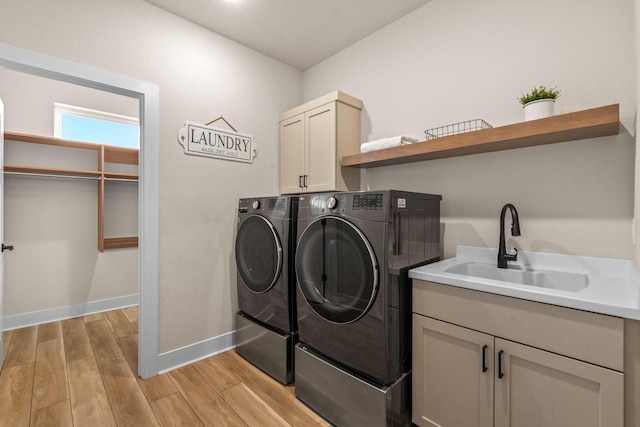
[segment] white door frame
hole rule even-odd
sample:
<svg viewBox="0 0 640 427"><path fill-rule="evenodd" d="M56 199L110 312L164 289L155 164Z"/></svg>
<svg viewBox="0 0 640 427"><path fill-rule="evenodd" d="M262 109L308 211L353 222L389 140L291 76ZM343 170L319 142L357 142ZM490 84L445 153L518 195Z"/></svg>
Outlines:
<svg viewBox="0 0 640 427"><path fill-rule="evenodd" d="M109 72L0 43L0 66L27 73L134 98L139 100L140 133L141 137L139 169L139 201L138 218L139 240L139 339L138 347L139 374L143 379L158 375L158 353L159 349L158 328L158 179L159 157L159 89L157 85L137 80Z"/></svg>
<svg viewBox="0 0 640 427"><path fill-rule="evenodd" d="M4 209L3 205L4 201L4 105L1 98L0 100L0 242L4 246L3 222L4 220ZM3 323L2 319L3 313L3 254L3 249L0 253L0 370L2 369L5 355L4 354L4 342Z"/></svg>

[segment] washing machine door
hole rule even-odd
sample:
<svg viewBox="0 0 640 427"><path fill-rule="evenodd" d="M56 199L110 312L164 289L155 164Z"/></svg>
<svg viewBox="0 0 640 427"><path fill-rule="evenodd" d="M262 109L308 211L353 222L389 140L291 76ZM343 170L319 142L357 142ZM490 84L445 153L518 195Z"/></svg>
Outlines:
<svg viewBox="0 0 640 427"><path fill-rule="evenodd" d="M250 290L256 293L264 293L271 289L276 282L281 272L283 260L283 252L281 243L273 224L264 217L259 215L250 215L240 225L237 232L235 248L235 254L238 271L243 283Z"/></svg>
<svg viewBox="0 0 640 427"><path fill-rule="evenodd" d="M379 283L379 270L375 255L369 242L359 229L349 222L339 217L327 216L313 221L301 234L296 251L296 271L299 288L312 310L327 321L340 324L354 322L367 313L375 299Z"/></svg>

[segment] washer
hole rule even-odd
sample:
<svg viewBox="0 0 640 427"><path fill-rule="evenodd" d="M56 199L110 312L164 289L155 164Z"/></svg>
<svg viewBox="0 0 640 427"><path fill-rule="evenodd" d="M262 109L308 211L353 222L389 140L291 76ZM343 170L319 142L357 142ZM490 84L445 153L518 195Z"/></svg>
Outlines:
<svg viewBox="0 0 640 427"><path fill-rule="evenodd" d="M297 341L297 325L295 311L295 286L293 257L295 250L296 220L298 203L297 195L276 197L249 198L239 199L238 214L238 222L235 245L235 255L238 273L237 288L239 311L236 315L236 352L285 385L293 380L293 347Z"/></svg>
<svg viewBox="0 0 640 427"><path fill-rule="evenodd" d="M440 252L440 206L441 196L390 190L382 191L331 193L300 196L296 257L298 330L300 342L295 351L296 396L338 426L381 426L410 424L411 283L407 273L410 268L438 260Z"/></svg>

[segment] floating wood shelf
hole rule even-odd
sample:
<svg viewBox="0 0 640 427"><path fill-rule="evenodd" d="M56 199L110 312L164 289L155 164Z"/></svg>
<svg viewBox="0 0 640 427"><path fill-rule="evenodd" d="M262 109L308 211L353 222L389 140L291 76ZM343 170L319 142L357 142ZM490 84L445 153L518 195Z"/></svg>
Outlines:
<svg viewBox="0 0 640 427"><path fill-rule="evenodd" d="M445 137L423 142L376 151L342 157L342 167L350 167L369 168L474 154L534 146L613 135L619 134L619 104L612 105L559 115L547 118Z"/></svg>
<svg viewBox="0 0 640 427"><path fill-rule="evenodd" d="M130 181L134 182L139 179L138 174L105 171L105 163L117 163L137 165L139 160L139 150L128 148L49 137L11 132L4 132L4 140L41 144L67 148L93 150L98 152L97 170L82 170L14 165L4 164L4 172L34 175L79 178L92 178L98 180L98 250L101 252L107 249L138 247L138 237L128 237L104 238L104 203L105 181Z"/></svg>

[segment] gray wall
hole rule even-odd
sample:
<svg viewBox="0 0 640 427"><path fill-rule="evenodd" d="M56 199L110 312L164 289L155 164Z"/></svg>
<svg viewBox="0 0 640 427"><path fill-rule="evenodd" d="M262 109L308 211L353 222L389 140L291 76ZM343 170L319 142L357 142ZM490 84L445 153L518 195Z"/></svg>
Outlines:
<svg viewBox="0 0 640 427"><path fill-rule="evenodd" d="M640 0L634 0L635 32L635 57L636 61L635 68L636 83L635 87L636 103L636 119L634 124L636 148L635 165L635 184L634 213L634 218L640 217L640 151L638 147L639 140L637 130L638 123L640 120ZM636 222L634 233L635 257L636 265L640 266L640 251L638 245L640 238L640 228Z"/></svg>
<svg viewBox="0 0 640 427"><path fill-rule="evenodd" d="M70 0L65 2L0 0L0 42L61 58L157 84L160 90L159 203L159 329L160 352L165 352L233 331L233 314L236 309L236 273L233 251L237 198L278 194L279 147L278 114L302 102L302 76L301 72L168 13L140 0L117 0L106 2L95 0ZM241 132L253 135L259 154L252 165L185 155L175 136L185 121L206 122L222 114Z"/></svg>
<svg viewBox="0 0 640 427"><path fill-rule="evenodd" d="M394 188L443 194L442 211L445 257L455 256L456 244L498 247L500 209L507 201L515 204L520 214L522 237L512 239L508 244L526 250L631 259L633 255L631 224L633 218L636 96L635 51L633 0L558 1L511 1L435 0L312 68L304 73L304 97L306 101L332 89L340 89L364 101L362 133L364 141L397 135L424 138L423 130L480 117L497 126L523 121L523 112L516 98L536 85L557 86L563 91L556 104L556 113L571 112L620 102L621 124L619 136L363 170L363 189Z"/></svg>

